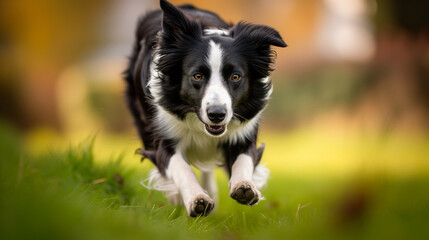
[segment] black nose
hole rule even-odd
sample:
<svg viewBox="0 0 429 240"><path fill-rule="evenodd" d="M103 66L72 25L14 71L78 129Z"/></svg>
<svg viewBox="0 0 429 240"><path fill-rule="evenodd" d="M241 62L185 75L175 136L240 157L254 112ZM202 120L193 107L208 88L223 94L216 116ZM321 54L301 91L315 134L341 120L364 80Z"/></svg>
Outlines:
<svg viewBox="0 0 429 240"><path fill-rule="evenodd" d="M226 113L226 109L224 107L216 106L212 106L207 109L207 113L209 120L216 124L222 122L225 118Z"/></svg>

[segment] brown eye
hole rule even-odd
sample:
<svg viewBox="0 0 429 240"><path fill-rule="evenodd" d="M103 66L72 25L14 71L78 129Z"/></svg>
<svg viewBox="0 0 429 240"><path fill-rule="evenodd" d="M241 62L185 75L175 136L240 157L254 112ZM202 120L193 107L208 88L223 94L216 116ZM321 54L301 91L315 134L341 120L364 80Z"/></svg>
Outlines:
<svg viewBox="0 0 429 240"><path fill-rule="evenodd" d="M202 80L203 79L203 75L199 73L197 73L193 75L193 78L198 81Z"/></svg>
<svg viewBox="0 0 429 240"><path fill-rule="evenodd" d="M231 80L236 81L240 80L241 78L242 77L238 74L234 74L231 76Z"/></svg>

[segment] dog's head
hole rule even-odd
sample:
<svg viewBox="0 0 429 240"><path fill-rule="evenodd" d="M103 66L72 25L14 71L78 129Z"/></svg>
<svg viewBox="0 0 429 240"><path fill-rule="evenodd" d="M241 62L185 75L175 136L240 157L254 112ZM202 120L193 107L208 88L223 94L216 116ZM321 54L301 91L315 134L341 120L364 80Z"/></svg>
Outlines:
<svg viewBox="0 0 429 240"><path fill-rule="evenodd" d="M161 8L163 12L162 30L158 40L158 52L157 69L160 73L162 97L159 97L158 102L165 109L183 119L189 112L195 112L205 127L206 133L212 136L222 136L227 130L228 124L232 121L245 122L253 118L265 107L272 88L269 76L272 70L273 56L272 46L287 47L277 31L267 26L241 23L227 29L215 29L207 27L208 23L196 19L188 12L177 8L165 0L161 0Z"/></svg>

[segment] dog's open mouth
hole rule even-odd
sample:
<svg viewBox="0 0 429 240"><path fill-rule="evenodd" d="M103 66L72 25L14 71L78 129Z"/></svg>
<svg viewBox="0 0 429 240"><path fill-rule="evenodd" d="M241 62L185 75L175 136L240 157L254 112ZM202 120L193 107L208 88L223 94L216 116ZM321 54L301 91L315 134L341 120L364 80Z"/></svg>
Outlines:
<svg viewBox="0 0 429 240"><path fill-rule="evenodd" d="M226 125L209 125L205 124L205 128L211 135L218 136L224 133L226 129Z"/></svg>

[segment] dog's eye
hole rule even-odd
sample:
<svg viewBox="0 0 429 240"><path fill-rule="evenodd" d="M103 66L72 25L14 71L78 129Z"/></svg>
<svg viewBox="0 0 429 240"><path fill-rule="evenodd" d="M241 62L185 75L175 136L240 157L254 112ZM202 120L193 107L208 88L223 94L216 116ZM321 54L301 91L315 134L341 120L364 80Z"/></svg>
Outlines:
<svg viewBox="0 0 429 240"><path fill-rule="evenodd" d="M242 77L238 74L234 74L231 76L231 80L236 81L240 80L241 78Z"/></svg>
<svg viewBox="0 0 429 240"><path fill-rule="evenodd" d="M203 75L199 73L197 73L193 75L193 78L198 81L202 80L203 79Z"/></svg>

